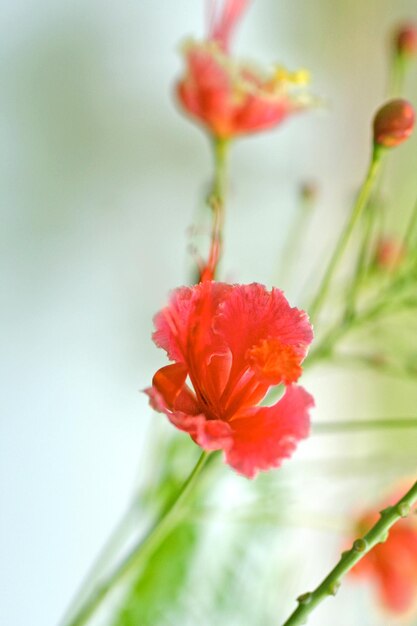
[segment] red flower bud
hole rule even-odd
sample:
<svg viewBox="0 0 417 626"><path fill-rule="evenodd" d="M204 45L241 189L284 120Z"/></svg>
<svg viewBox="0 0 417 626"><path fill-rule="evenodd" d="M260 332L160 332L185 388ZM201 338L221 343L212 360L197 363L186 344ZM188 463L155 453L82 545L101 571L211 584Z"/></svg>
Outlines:
<svg viewBox="0 0 417 626"><path fill-rule="evenodd" d="M380 270L393 271L399 268L399 267L405 259L406 255L406 250L402 242L393 238L382 238L377 243L375 255L375 263Z"/></svg>
<svg viewBox="0 0 417 626"><path fill-rule="evenodd" d="M303 182L300 188L300 194L303 201L308 204L313 204L317 199L319 193L319 189L317 183L312 180L310 181Z"/></svg>
<svg viewBox="0 0 417 626"><path fill-rule="evenodd" d="M375 116L373 125L374 135L374 141L376 145L387 148L397 146L406 140L411 134L414 128L415 114L412 105L407 101L403 99L395 99L382 106L377 112Z"/></svg>
<svg viewBox="0 0 417 626"><path fill-rule="evenodd" d="M394 42L395 48L398 54L406 56L413 56L417 55L417 25L407 23L400 26L395 33L394 38Z"/></svg>

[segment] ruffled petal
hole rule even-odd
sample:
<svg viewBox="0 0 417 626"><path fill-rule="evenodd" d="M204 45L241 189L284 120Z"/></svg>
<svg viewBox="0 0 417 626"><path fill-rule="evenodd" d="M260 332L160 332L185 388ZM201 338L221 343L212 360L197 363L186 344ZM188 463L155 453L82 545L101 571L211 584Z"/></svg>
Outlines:
<svg viewBox="0 0 417 626"><path fill-rule="evenodd" d="M228 424L220 420L207 420L203 414L192 416L178 412L167 413L170 420L178 429L187 432L198 445L207 450L214 450L223 449L229 447L231 443L231 430Z"/></svg>
<svg viewBox="0 0 417 626"><path fill-rule="evenodd" d="M253 478L258 471L280 466L284 459L290 457L297 445L298 441L308 436L309 432L309 411L314 405L313 398L301 387L289 386L283 396L273 407L261 407L246 411L230 421L233 437L233 444L225 453L226 462L239 472L249 478Z"/></svg>
<svg viewBox="0 0 417 626"><path fill-rule="evenodd" d="M166 350L170 360L186 364L190 349L201 349L204 345L214 353L219 347L219 340L212 331L212 321L219 303L224 295L232 288L224 283L205 282L193 287L182 287L175 290L171 295L169 305L160 311L154 318L155 331L152 337L156 345ZM199 346L193 345L197 334Z"/></svg>
<svg viewBox="0 0 417 626"><path fill-rule="evenodd" d="M274 288L270 292L262 285L255 283L248 285L236 285L219 308L219 312L215 321L215 328L223 337L231 351L234 363L233 367L241 369L247 366L247 353L255 346L259 345L262 340L271 339L280 341L284 345L291 346L301 359L305 356L309 345L313 338L312 327L305 312L296 308L291 308L282 291Z"/></svg>
<svg viewBox="0 0 417 626"><path fill-rule="evenodd" d="M157 346L164 349L167 353L170 360L184 363L186 359L187 339L188 328L194 305L194 300L192 288L187 287L182 287L175 290L171 295L170 301L169 305L160 311L154 318L155 331L152 336L153 340Z"/></svg>

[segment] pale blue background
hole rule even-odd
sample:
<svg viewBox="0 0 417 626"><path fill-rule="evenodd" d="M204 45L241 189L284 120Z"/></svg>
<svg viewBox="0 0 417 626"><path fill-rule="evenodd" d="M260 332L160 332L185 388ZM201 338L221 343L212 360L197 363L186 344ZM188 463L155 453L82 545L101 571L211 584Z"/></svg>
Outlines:
<svg viewBox="0 0 417 626"><path fill-rule="evenodd" d="M203 134L179 115L172 102L173 81L182 67L177 45L186 36L204 34L202 2L194 0L146 0L106 2L2 1L1 66L3 88L0 109L1 154L1 334L1 417L0 622L6 626L54 626L84 573L123 510L138 479L146 481L146 458L151 422L164 418L152 416L141 390L165 357L151 345L152 314L165 302L169 290L183 282L189 268L185 252L188 228L210 172L209 152ZM386 39L391 25L404 16L417 17L416 0L335 1L331 0L255 1L240 30L235 46L241 55L264 62L281 61L291 68L308 67L313 75L313 90L327 100L327 108L292 121L280 130L239 143L233 153L231 199L227 220L225 270L232 280L270 282L297 203L297 187L303 180L316 179L321 187L319 207L313 218L313 229L298 267L299 287L291 290L293 299L299 299L346 213L347 207L366 166L369 146L369 119L383 97L386 84ZM368 390L360 376L355 382L354 393L341 389L340 377L330 389L327 374L318 374L305 382L315 393L323 418L366 411L362 402ZM356 606L370 602L363 590L343 589L337 602L330 601L310 624L354 626ZM305 559L296 591L302 591L335 561L327 539L305 536L317 553ZM334 442L307 442L300 453L307 458L335 454ZM415 144L405 147L398 161L405 172L416 171ZM345 489L327 483L316 487L330 501ZM402 183L398 188L404 206L412 202L413 190ZM297 539L289 550L297 559ZM412 411L404 399L402 412ZM409 84L416 94L416 79Z"/></svg>

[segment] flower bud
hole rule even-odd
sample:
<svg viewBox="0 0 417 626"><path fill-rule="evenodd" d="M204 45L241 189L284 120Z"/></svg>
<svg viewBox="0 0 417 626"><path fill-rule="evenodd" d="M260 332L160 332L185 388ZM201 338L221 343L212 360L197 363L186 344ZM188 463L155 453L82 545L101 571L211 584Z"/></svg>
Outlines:
<svg viewBox="0 0 417 626"><path fill-rule="evenodd" d="M392 237L385 237L387 238L382 238L377 242L375 256L375 263L378 269L388 271L393 271L399 268L404 261L406 256L406 250L402 242Z"/></svg>
<svg viewBox="0 0 417 626"><path fill-rule="evenodd" d="M400 55L409 57L417 55L417 25L410 23L405 23L399 27L395 33L394 38L394 44L396 52Z"/></svg>
<svg viewBox="0 0 417 626"><path fill-rule="evenodd" d="M376 146L388 148L397 146L406 140L411 134L414 128L415 114L412 105L407 101L403 99L395 99L382 106L376 113L373 124L374 136L374 142Z"/></svg>
<svg viewBox="0 0 417 626"><path fill-rule="evenodd" d="M300 189L300 194L301 198L305 203L309 205L314 204L317 199L318 193L319 191L317 183L311 180L312 181L306 181L301 184Z"/></svg>

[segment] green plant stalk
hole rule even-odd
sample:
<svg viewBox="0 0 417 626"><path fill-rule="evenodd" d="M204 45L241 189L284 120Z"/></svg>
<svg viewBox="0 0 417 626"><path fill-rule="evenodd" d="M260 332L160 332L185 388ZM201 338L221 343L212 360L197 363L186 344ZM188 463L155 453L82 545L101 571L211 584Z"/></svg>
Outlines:
<svg viewBox="0 0 417 626"><path fill-rule="evenodd" d="M391 66L391 71L389 91L389 97L393 98L396 97L400 97L404 89L404 85L406 73L407 65L407 59L402 53L395 52L392 59Z"/></svg>
<svg viewBox="0 0 417 626"><path fill-rule="evenodd" d="M213 141L214 167L214 177L212 193L219 201L223 205L224 205L227 188L228 160L229 155L230 141L225 139L215 138Z"/></svg>
<svg viewBox="0 0 417 626"><path fill-rule="evenodd" d="M213 186L209 197L208 202L213 214L213 219L210 250L208 260L206 266L209 272L210 276L215 277L218 269L218 264L223 252L223 232L225 217L225 206L227 187L228 160L230 144L229 140L218 138L213 139L214 171Z"/></svg>
<svg viewBox="0 0 417 626"><path fill-rule="evenodd" d="M370 162L365 180L361 188L356 201L354 205L349 219L341 235L317 293L309 310L310 317L314 323L320 312L329 289L329 287L335 271L346 249L352 234L365 207L373 190L381 162L384 150L379 145L374 145Z"/></svg>
<svg viewBox="0 0 417 626"><path fill-rule="evenodd" d="M388 507L381 511L379 520L363 537L356 539L350 549L342 553L340 560L314 591L303 594L298 599L298 606L282 626L298 626L306 623L309 616L318 605L329 596L336 594L343 578L370 550L378 544L386 541L390 529L395 523L409 514L413 505L417 502L417 481L406 494L393 506Z"/></svg>
<svg viewBox="0 0 417 626"><path fill-rule="evenodd" d="M382 430L417 428L417 418L386 418L382 419L360 420L329 421L316 423L312 425L312 435L328 435L343 433L353 433L365 431Z"/></svg>
<svg viewBox="0 0 417 626"><path fill-rule="evenodd" d="M365 222L361 246L358 257L354 276L349 289L348 290L346 307L344 315L344 318L351 318L354 314L359 290L365 278L368 267L368 261L369 249L372 238L372 234L375 218L375 210L368 206L366 209L364 217L365 218Z"/></svg>
<svg viewBox="0 0 417 626"><path fill-rule="evenodd" d="M130 528L137 509L137 498L135 497L130 506L119 521L106 543L88 572L76 593L66 614L63 619L64 624L71 614L82 604L83 600L87 597L89 590L102 571L110 562L127 538L127 532Z"/></svg>
<svg viewBox="0 0 417 626"><path fill-rule="evenodd" d="M153 552L172 528L177 520L183 506L191 492L201 471L209 458L209 452L203 451L196 465L173 500L168 504L146 536L134 546L126 557L88 597L73 617L63 622L61 626L82 626L86 624L115 586L125 579L127 575L139 567Z"/></svg>
<svg viewBox="0 0 417 626"><path fill-rule="evenodd" d="M351 354L340 354L334 353L332 356L332 363L336 365L347 367L356 367L360 366L365 368L372 369L391 377L399 378L402 380L412 380L416 381L417 377L417 367L413 364L408 364L396 365L379 357L378 355Z"/></svg>
<svg viewBox="0 0 417 626"><path fill-rule="evenodd" d="M360 313L350 318L345 319L337 326L329 331L325 337L321 340L319 344L308 356L306 364L309 368L314 363L330 356L337 341L339 340L351 330L358 327L367 322L373 321L380 315L390 311L395 311L401 308L401 302L397 302L390 300L389 296L396 286L396 282L384 294L384 299L379 300Z"/></svg>
<svg viewBox="0 0 417 626"><path fill-rule="evenodd" d="M412 247L417 231L417 201L416 199L410 218L405 235L404 234L403 245L406 253Z"/></svg>

